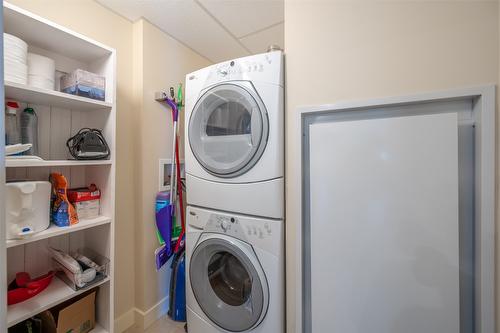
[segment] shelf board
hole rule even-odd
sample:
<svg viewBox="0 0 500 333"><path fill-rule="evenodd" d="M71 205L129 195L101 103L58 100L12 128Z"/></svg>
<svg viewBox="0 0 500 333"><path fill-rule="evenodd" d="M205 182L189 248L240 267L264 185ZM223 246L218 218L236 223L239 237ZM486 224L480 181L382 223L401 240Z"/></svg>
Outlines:
<svg viewBox="0 0 500 333"><path fill-rule="evenodd" d="M10 327L20 322L44 311L51 308L88 290L109 282L109 277L87 288L81 290L75 291L58 278L56 276L51 283L46 289L36 296L26 301L13 305L7 307L7 326ZM102 330L101 331L97 330L97 332L107 332Z"/></svg>
<svg viewBox="0 0 500 333"><path fill-rule="evenodd" d="M39 16L4 1L3 19L4 23L4 31L20 38L29 44L34 45L52 52L63 54L68 57L76 59L84 63L89 63L110 55L114 50L79 33L73 31Z"/></svg>
<svg viewBox="0 0 500 333"><path fill-rule="evenodd" d="M106 109L108 110L112 108L112 104L106 102L69 94L57 91L38 88L12 82L5 81L5 97L8 99L13 99L31 104L45 105L49 105L66 109L86 111L84 110L93 110Z"/></svg>
<svg viewBox="0 0 500 333"><path fill-rule="evenodd" d="M70 233L91 228L110 223L111 222L111 218L104 216L100 216L93 219L83 219L79 221L76 225L65 227L59 227L53 224L51 224L49 228L45 230L35 234L32 236L27 238L15 240L6 240L6 247L9 248L45 239Z"/></svg>
<svg viewBox="0 0 500 333"><path fill-rule="evenodd" d="M15 159L11 159L5 158L5 165L7 168L22 167L47 167L70 166L82 166L105 165L111 165L113 161L109 160L37 160Z"/></svg>

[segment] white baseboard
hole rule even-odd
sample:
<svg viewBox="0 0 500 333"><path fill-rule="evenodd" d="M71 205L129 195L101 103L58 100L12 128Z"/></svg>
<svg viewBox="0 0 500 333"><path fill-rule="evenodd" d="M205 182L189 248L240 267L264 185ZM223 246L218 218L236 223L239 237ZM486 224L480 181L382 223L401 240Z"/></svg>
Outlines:
<svg viewBox="0 0 500 333"><path fill-rule="evenodd" d="M130 310L123 314L119 317L115 319L115 328L114 332L117 333L121 333L131 327L135 324L135 308L131 308Z"/></svg>
<svg viewBox="0 0 500 333"><path fill-rule="evenodd" d="M155 322L159 319L167 314L169 305L169 297L167 296L161 300L155 305L146 311L144 312L139 309L135 308L135 324L140 328L145 330Z"/></svg>
<svg viewBox="0 0 500 333"><path fill-rule="evenodd" d="M168 311L169 301L169 297L167 296L161 300L155 305L146 311L143 311L137 308L133 308L128 311L119 317L115 319L115 333L121 333L134 325L141 330L145 330L155 322L162 317L166 315Z"/></svg>

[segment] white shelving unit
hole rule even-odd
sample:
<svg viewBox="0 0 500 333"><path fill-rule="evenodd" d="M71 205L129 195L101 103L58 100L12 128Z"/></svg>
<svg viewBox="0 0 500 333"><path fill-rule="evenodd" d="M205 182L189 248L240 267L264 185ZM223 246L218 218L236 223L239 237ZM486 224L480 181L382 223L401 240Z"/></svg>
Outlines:
<svg viewBox="0 0 500 333"><path fill-rule="evenodd" d="M80 221L76 225L62 228L52 225L46 230L25 239L6 241L1 245L7 247L7 281L12 281L17 272L27 271L33 277L41 275L52 269L52 263L47 248L51 246L68 252L82 248L88 248L110 259L110 276L89 288L97 288L96 305L96 326L92 333L112 333L114 308L113 293L114 260L115 159L116 93L116 54L115 50L4 1L4 31L22 39L29 44L29 51L54 58L57 71L68 72L80 68L106 76L106 101L99 101L55 91L36 88L11 82L4 82L6 100L13 99L25 106L33 107L38 115L39 129L39 154L44 160L32 160L14 159L5 161L6 180L47 180L51 172L59 172L65 175L71 187L80 187L95 183L101 190L101 212L98 218ZM7 307L7 328L12 326L45 310L81 294L84 290L75 291L56 277L46 290L27 301ZM84 161L71 160L66 147L66 140L84 127L101 129L111 150L110 160Z"/></svg>

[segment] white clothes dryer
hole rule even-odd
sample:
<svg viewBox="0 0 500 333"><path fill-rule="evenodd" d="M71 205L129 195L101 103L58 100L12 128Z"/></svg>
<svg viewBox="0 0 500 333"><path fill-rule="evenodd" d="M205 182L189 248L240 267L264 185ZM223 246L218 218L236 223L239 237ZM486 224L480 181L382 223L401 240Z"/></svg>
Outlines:
<svg viewBox="0 0 500 333"><path fill-rule="evenodd" d="M284 229L282 220L264 219L192 207L188 207L186 242L186 293L188 332L194 333L250 332L255 333L285 333L284 310Z"/></svg>
<svg viewBox="0 0 500 333"><path fill-rule="evenodd" d="M186 115L185 119L186 149L185 157L188 194L187 203L191 205L278 219L284 218L284 110L283 55L281 51L277 51L233 60L208 67L187 75L186 80Z"/></svg>

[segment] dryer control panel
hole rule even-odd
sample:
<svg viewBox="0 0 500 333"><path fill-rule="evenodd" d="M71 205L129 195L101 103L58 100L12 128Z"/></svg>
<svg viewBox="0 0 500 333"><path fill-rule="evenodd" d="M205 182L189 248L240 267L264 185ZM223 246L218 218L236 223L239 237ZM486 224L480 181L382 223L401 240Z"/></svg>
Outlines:
<svg viewBox="0 0 500 333"><path fill-rule="evenodd" d="M200 91L206 88L219 83L228 81L239 80L265 83L283 86L284 80L283 53L279 51L270 52L236 59L219 63L191 73L186 76L186 91ZM186 101L190 99L187 93Z"/></svg>

